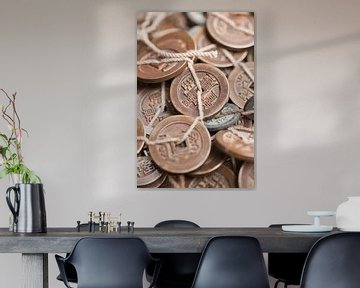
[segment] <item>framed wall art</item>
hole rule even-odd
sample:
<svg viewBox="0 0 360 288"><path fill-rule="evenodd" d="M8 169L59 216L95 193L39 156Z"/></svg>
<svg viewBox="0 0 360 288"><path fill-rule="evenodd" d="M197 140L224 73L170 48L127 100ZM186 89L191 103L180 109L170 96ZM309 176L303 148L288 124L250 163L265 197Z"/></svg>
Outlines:
<svg viewBox="0 0 360 288"><path fill-rule="evenodd" d="M255 123L255 68L254 49L255 43L254 12L138 12L137 17L137 183L138 188L212 188L253 189L255 185L254 165L255 153L254 149L255 139L254 131Z"/></svg>

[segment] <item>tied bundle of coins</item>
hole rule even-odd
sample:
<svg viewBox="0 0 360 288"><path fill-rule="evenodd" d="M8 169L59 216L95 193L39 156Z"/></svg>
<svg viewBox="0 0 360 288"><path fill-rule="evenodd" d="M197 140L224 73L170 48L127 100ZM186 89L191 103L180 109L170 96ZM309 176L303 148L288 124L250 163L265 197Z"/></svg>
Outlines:
<svg viewBox="0 0 360 288"><path fill-rule="evenodd" d="M138 188L233 188L254 189L254 67L254 14L250 12L210 12L206 13L196 12L177 13L155 12L142 12L137 15L137 184Z"/></svg>

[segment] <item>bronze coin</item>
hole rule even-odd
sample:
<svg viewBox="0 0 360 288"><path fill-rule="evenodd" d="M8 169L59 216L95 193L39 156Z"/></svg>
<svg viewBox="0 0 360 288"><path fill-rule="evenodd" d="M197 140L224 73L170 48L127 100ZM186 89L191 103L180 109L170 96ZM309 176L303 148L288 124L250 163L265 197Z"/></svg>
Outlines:
<svg viewBox="0 0 360 288"><path fill-rule="evenodd" d="M239 170L238 181L239 188L252 189L254 188L254 182L255 184L254 175L254 163L248 162L244 162Z"/></svg>
<svg viewBox="0 0 360 288"><path fill-rule="evenodd" d="M202 165L206 160L210 152L211 144L210 136L205 126L201 123L197 123L197 124L188 137L182 143L168 142L154 145L150 145L149 150L151 156L156 164L165 171L172 173L187 173L196 169ZM194 121L193 117L181 115L175 115L166 118L156 125L150 136L150 141L154 141L167 138L181 138L190 127Z"/></svg>
<svg viewBox="0 0 360 288"><path fill-rule="evenodd" d="M137 186L143 186L148 185L154 182L158 179L163 175L163 171L162 171L157 167L149 156L138 156L137 159Z"/></svg>
<svg viewBox="0 0 360 288"><path fill-rule="evenodd" d="M161 187L166 180L167 178L167 174L165 173L163 173L162 176L153 182L147 185L141 186L138 187L140 188L157 188Z"/></svg>
<svg viewBox="0 0 360 288"><path fill-rule="evenodd" d="M232 131L226 130L228 131L223 130L216 133L215 139L215 143L218 148L226 154L237 159L247 161L254 162L254 144L253 133L239 131L242 137L235 135Z"/></svg>
<svg viewBox="0 0 360 288"><path fill-rule="evenodd" d="M249 47L254 46L254 35L249 34L235 28L230 25L223 20L209 12L206 23L207 30L212 38L219 43L230 49L241 49ZM249 30L254 31L254 16L249 14L242 14L226 12L219 13L234 22L236 26L245 28Z"/></svg>
<svg viewBox="0 0 360 288"><path fill-rule="evenodd" d="M145 133L150 134L149 128L152 128L148 126L156 114L161 105L161 85L157 84L149 85L144 86L138 91L137 100L137 117L141 119L145 126ZM166 86L165 91L165 105L164 109L153 123L153 127L163 119L173 114L174 114L174 109L171 104L170 99L170 90L169 86Z"/></svg>
<svg viewBox="0 0 360 288"><path fill-rule="evenodd" d="M144 137L145 135L145 133L144 126L142 122L138 117L137 120L137 136L141 136ZM142 149L144 145L144 140L137 140L137 153L139 153Z"/></svg>
<svg viewBox="0 0 360 288"><path fill-rule="evenodd" d="M229 80L230 98L234 104L243 109L248 99L254 95L254 91L252 87L253 86L253 82L246 72L240 67L235 67L229 76ZM251 72L254 73L254 61L245 63Z"/></svg>
<svg viewBox="0 0 360 288"><path fill-rule="evenodd" d="M240 112L239 108L235 105L230 103L226 103L222 110L217 114L211 118L207 119L204 123L208 130L212 132L215 131L223 130L237 123L240 117Z"/></svg>
<svg viewBox="0 0 360 288"><path fill-rule="evenodd" d="M242 130L240 129L245 128L244 130L248 129L252 129L253 131L253 126L254 126L252 121L249 119L245 117L241 117L237 123L237 125L233 126L235 129Z"/></svg>
<svg viewBox="0 0 360 288"><path fill-rule="evenodd" d="M207 174L215 170L221 166L224 162L226 157L225 156L214 144L212 144L210 153L204 164L194 171L190 172L190 175L195 176L197 176Z"/></svg>
<svg viewBox="0 0 360 288"><path fill-rule="evenodd" d="M164 19L160 21L159 25L157 27L156 31L158 31L170 29L175 28L183 30L187 30L188 28L188 21L187 17L184 13L178 12L174 13L171 13L167 15Z"/></svg>
<svg viewBox="0 0 360 288"><path fill-rule="evenodd" d="M249 111L254 110L254 96L253 96L249 98L245 104L244 109L244 111ZM249 114L244 117L247 117L249 119L254 120L254 112L253 114Z"/></svg>
<svg viewBox="0 0 360 288"><path fill-rule="evenodd" d="M228 100L229 85L226 76L219 69L208 64L195 64L194 69L199 80L202 89L202 93L201 97L203 106L204 118L208 118L214 115L220 111ZM197 87L189 69L186 69L183 73L174 79L171 84L170 91L170 98L174 107L179 113L195 117L199 115L197 96Z"/></svg>
<svg viewBox="0 0 360 288"><path fill-rule="evenodd" d="M155 64L145 64L137 66L137 75L138 79L144 82L153 83L157 83L165 81L169 79L173 78L181 73L185 69L186 65L186 61L181 61L179 62L175 62ZM169 52L181 53L186 51L195 49L195 45L194 41L190 35L183 31L178 31L166 34L162 37L155 39L153 43L160 49ZM159 60L161 59L158 55L147 47L142 45L138 45L137 58L138 61L142 61L154 59Z"/></svg>
<svg viewBox="0 0 360 288"><path fill-rule="evenodd" d="M225 165L223 165L219 167L219 168L212 172L208 174L192 178L193 179L189 180L189 184L186 186L189 188L236 188L237 186L236 176L234 172L228 167Z"/></svg>
<svg viewBox="0 0 360 288"><path fill-rule="evenodd" d="M216 49L218 53L216 57L198 57L201 61L215 66L221 68L229 67L233 66L232 62L226 57L223 51L223 49L227 49L226 48L219 45L217 45ZM202 27L197 30L197 32L195 36L195 41L198 49L205 47L209 45L213 44L208 37L207 38L206 32L204 27ZM240 61L244 60L247 55L247 50L241 50L234 52L230 52L235 60Z"/></svg>

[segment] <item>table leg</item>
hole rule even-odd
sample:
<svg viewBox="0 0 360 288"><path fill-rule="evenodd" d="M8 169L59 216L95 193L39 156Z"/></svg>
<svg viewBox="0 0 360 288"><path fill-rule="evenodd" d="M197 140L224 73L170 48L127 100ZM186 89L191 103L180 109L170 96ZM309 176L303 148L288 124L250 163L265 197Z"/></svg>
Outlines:
<svg viewBox="0 0 360 288"><path fill-rule="evenodd" d="M38 254L22 253L22 262L23 284L23 288L48 288L48 254Z"/></svg>

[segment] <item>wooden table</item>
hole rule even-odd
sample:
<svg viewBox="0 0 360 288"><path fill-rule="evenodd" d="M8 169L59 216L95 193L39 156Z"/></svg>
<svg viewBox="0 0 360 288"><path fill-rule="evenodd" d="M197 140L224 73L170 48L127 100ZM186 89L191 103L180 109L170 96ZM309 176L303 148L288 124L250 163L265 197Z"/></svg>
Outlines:
<svg viewBox="0 0 360 288"><path fill-rule="evenodd" d="M121 233L115 232L110 233L92 232L85 231L77 232L75 228L49 228L47 233L22 234L9 232L8 229L0 228L0 253L22 253L22 259L24 288L48 288L48 253L63 253L70 252L78 240L83 237L139 237L145 242L148 248L151 253L201 253L208 240L214 236L227 235L241 235L252 236L258 239L262 248L263 252L293 252L297 253L304 252L308 252L314 243L321 237L338 232L324 233L291 233L281 231L281 228L189 228L185 229L151 228L135 228L134 233L128 233L125 228Z"/></svg>

